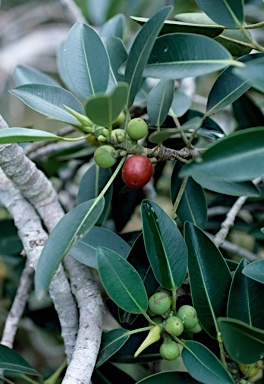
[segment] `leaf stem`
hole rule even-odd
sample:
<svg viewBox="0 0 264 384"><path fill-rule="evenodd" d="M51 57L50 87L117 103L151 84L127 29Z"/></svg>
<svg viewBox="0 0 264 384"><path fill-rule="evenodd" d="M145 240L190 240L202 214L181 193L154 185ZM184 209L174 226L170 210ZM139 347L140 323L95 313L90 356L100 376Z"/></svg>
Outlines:
<svg viewBox="0 0 264 384"><path fill-rule="evenodd" d="M248 32L245 28L245 26L241 25L240 28L241 31L245 37L246 37L256 50L259 50L260 52L264 52L264 47L254 40L250 33L248 33Z"/></svg>
<svg viewBox="0 0 264 384"><path fill-rule="evenodd" d="M140 328L133 330L129 331L129 333L130 335L146 331L148 331L153 328L153 325L150 326L141 328ZM156 323L155 325L157 325Z"/></svg>
<svg viewBox="0 0 264 384"><path fill-rule="evenodd" d="M28 382L32 384L40 384L38 382L28 377L27 375L21 374L21 376L19 376Z"/></svg>
<svg viewBox="0 0 264 384"><path fill-rule="evenodd" d="M8 379L1 375L0 374L0 379L2 383L2 380L7 383L10 384L16 384L14 382Z"/></svg>
<svg viewBox="0 0 264 384"><path fill-rule="evenodd" d="M177 291L176 287L173 286L172 289L172 309L175 313L176 309L176 305L177 295Z"/></svg>
<svg viewBox="0 0 264 384"><path fill-rule="evenodd" d="M172 209L170 215L170 216L173 220L176 219L177 215L176 213L180 203L182 197L186 187L188 179L189 176L185 176L182 183L179 191Z"/></svg>

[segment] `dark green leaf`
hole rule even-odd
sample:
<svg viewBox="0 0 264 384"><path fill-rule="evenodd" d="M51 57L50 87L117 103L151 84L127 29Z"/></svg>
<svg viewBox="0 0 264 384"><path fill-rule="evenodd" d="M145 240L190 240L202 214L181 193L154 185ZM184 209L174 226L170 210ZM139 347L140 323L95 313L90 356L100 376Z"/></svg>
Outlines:
<svg viewBox="0 0 264 384"><path fill-rule="evenodd" d="M122 14L116 14L103 25L100 31L100 36L103 37L109 37L111 36L119 38L122 40L124 36L125 22L126 20L124 15Z"/></svg>
<svg viewBox="0 0 264 384"><path fill-rule="evenodd" d="M157 38L146 67L144 71L144 76L148 77L174 79L180 79L191 76L198 76L219 70L233 63L232 57L226 49L218 43L211 39L205 36L185 33L174 33Z"/></svg>
<svg viewBox="0 0 264 384"><path fill-rule="evenodd" d="M241 0L216 0L213 2L205 0L195 0L198 5L211 19L220 24L230 28L238 28L243 22L244 18L243 1Z"/></svg>
<svg viewBox="0 0 264 384"><path fill-rule="evenodd" d="M15 127L11 127L13 128L9 128L0 130L0 144L13 143L29 142L38 141L54 141L63 140L63 138L54 134L44 131L25 128Z"/></svg>
<svg viewBox="0 0 264 384"><path fill-rule="evenodd" d="M182 168L180 176L190 175L194 177L197 175L202 175L208 178L212 177L231 180L234 181L243 181L250 180L256 177L263 175L264 136L264 127L258 127L236 132L224 138L213 144L206 150L198 161L194 161Z"/></svg>
<svg viewBox="0 0 264 384"><path fill-rule="evenodd" d="M121 329L115 329L103 334L102 339L100 350L96 364L96 368L97 368L101 365L120 349L129 338L130 336L130 332L125 329L119 328Z"/></svg>
<svg viewBox="0 0 264 384"><path fill-rule="evenodd" d="M174 92L174 80L161 79L152 89L149 93L147 99L147 109L150 121L157 126L161 126L166 118L169 110L172 103Z"/></svg>
<svg viewBox="0 0 264 384"><path fill-rule="evenodd" d="M160 35L179 32L199 34L214 38L223 32L223 27L219 26L212 22L204 24L195 20L191 20L182 16L186 15L195 16L201 14L195 13L189 13L187 14L179 14L174 17L178 20L176 21L166 20L159 34ZM130 17L143 26L148 20L147 18L139 17Z"/></svg>
<svg viewBox="0 0 264 384"><path fill-rule="evenodd" d="M41 376L41 374L31 367L28 362L21 357L18 353L11 349L3 345L0 345L0 369L7 370L16 373L32 375L37 376Z"/></svg>
<svg viewBox="0 0 264 384"><path fill-rule="evenodd" d="M84 99L99 92L105 92L107 88L109 80L109 59L104 45L101 39L94 29L87 25L79 23L76 23L71 29L64 43L64 53L66 65L71 82Z"/></svg>
<svg viewBox="0 0 264 384"><path fill-rule="evenodd" d="M199 319L204 329L214 338L217 336L217 326L216 317L226 314L226 306L231 279L231 275L225 260L216 246L203 231L191 223L186 222L184 227L185 231L185 239L188 249L188 267L193 304L197 311Z"/></svg>
<svg viewBox="0 0 264 384"><path fill-rule="evenodd" d="M131 48L128 57L125 72L125 76L124 80L130 85L129 89L128 106L129 107L132 105L136 95L141 85L143 72L148 60L151 51L155 42L156 37L159 33L166 18L173 8L170 6L162 9L155 14L142 28L137 35Z"/></svg>
<svg viewBox="0 0 264 384"><path fill-rule="evenodd" d="M4 254L15 255L21 252L23 248L23 246L17 232L17 229L14 224L13 220L9 219L5 219L0 221L0 254Z"/></svg>
<svg viewBox="0 0 264 384"><path fill-rule="evenodd" d="M208 116L215 113L220 111L230 104L236 100L243 94L251 87L251 83L248 78L243 80L234 74L232 66L222 72L218 77L211 90L209 94L206 109ZM255 59L254 58L263 56L263 54L252 54L240 58L238 61L245 63Z"/></svg>
<svg viewBox="0 0 264 384"><path fill-rule="evenodd" d="M85 108L86 113L89 118L96 124L103 126L108 127L112 126L112 124L117 118L121 112L124 108L127 99L128 91L128 85L125 83L118 83L112 91L110 95L97 95L90 98L86 101Z"/></svg>
<svg viewBox="0 0 264 384"><path fill-rule="evenodd" d="M104 187L110 178L112 174L111 169L98 167L95 163L85 172L80 182L77 197L77 203L80 204L86 201L97 197ZM99 225L103 225L108 215L112 197L113 189L112 184L107 191L104 196L105 200L105 204L104 209L101 215L96 224Z"/></svg>
<svg viewBox="0 0 264 384"><path fill-rule="evenodd" d="M72 114L69 113L65 106L67 106L73 109L79 113L84 114L83 108L80 102L76 99L74 95L60 87L42 84L26 84L18 87L10 91L14 95L20 99L27 105L38 112L54 119L62 121L71 124L76 125L80 125L77 119L74 118Z"/></svg>
<svg viewBox="0 0 264 384"><path fill-rule="evenodd" d="M250 227L248 231L248 233L256 239L259 240L264 240L264 232L263 228L264 224L264 219L260 219L260 220L251 226Z"/></svg>
<svg viewBox="0 0 264 384"><path fill-rule="evenodd" d="M104 199L103 197L96 201L95 199L87 201L79 205L71 211L66 214L58 223L55 227L46 241L45 245L41 254L36 271L35 278L35 288L36 296L41 299L47 290L54 273L65 255L68 253L72 245L76 243L92 228L102 213L104 206Z"/></svg>
<svg viewBox="0 0 264 384"><path fill-rule="evenodd" d="M119 307L128 312L135 313L143 313L147 310L148 304L148 300L145 288L141 278L135 268L126 261L126 260L116 253L108 249L99 247L97 253L98 272L102 283L109 296Z"/></svg>
<svg viewBox="0 0 264 384"><path fill-rule="evenodd" d="M253 183L249 181L242 182L238 182L230 181L226 179L210 177L210 178L202 174L198 174L194 176L194 180L205 188L212 191L233 196L247 196L256 197L260 195L260 191L258 187Z"/></svg>
<svg viewBox="0 0 264 384"><path fill-rule="evenodd" d="M168 371L164 371L152 375L145 378L137 382L136 384L187 384L192 384L199 383L187 373L186 372Z"/></svg>
<svg viewBox="0 0 264 384"><path fill-rule="evenodd" d="M241 68L237 68L233 69L233 72L238 76L245 81L248 80L252 83L252 86L258 90L263 93L264 91L264 79L262 75L264 70L264 59L263 57L250 61L245 67Z"/></svg>
<svg viewBox="0 0 264 384"><path fill-rule="evenodd" d="M204 229L207 221L207 206L204 192L202 187L197 183L190 177L189 177L182 197L176 213L182 223L189 221L201 228ZM176 162L173 171L171 179L171 195L172 203L174 204L182 184L183 179L179 178L178 174L181 168L181 162Z"/></svg>
<svg viewBox="0 0 264 384"><path fill-rule="evenodd" d="M228 301L227 312L227 316L235 319L240 320L252 326L264 329L264 306L260 305L263 299L264 293L264 285L253 280L244 275L242 271L249 263L245 260L242 259L235 272L230 289Z"/></svg>
<svg viewBox="0 0 264 384"><path fill-rule="evenodd" d="M251 364L259 360L261 355L263 355L264 351L264 331L257 328L251 326L241 321L233 319L227 318L219 318L218 322L222 338L223 338L224 344L228 354L232 360L242 364Z"/></svg>
<svg viewBox="0 0 264 384"><path fill-rule="evenodd" d="M113 232L107 229L95 226L75 245L71 249L71 255L79 261L84 264L97 269L97 262L96 255L97 247L99 246L107 248L117 253L124 258L127 258L130 248L128 244L119 236Z"/></svg>
<svg viewBox="0 0 264 384"><path fill-rule="evenodd" d="M135 380L122 369L126 369L122 367L120 368L115 366L114 364L106 362L98 368L94 370L91 378L91 382L94 384L105 384L116 383L116 379L118 376L118 381L123 383L130 384L135 384Z"/></svg>
<svg viewBox="0 0 264 384"><path fill-rule="evenodd" d="M231 375L223 365L218 359L208 348L201 344L195 341L186 341L182 353L182 357L184 364L190 375L200 382L206 384L234 384L234 381Z"/></svg>
<svg viewBox="0 0 264 384"><path fill-rule="evenodd" d="M44 84L48 85L59 86L59 83L49 76L35 69L28 66L22 65L17 65L14 70L13 75L13 76L16 86L20 86L26 84Z"/></svg>
<svg viewBox="0 0 264 384"><path fill-rule="evenodd" d="M243 129L261 126L264 124L264 115L261 109L261 105L258 106L253 98L250 97L249 93L244 94L237 100L232 104L234 116L238 124L238 129Z"/></svg>
<svg viewBox="0 0 264 384"><path fill-rule="evenodd" d="M244 55L248 55L252 50L252 46L250 43L249 39L239 30L225 29L221 34L214 39L221 44L235 57L240 57ZM247 33L250 34L249 30L247 30Z"/></svg>
<svg viewBox="0 0 264 384"><path fill-rule="evenodd" d="M144 240L147 254L156 279L165 288L171 290L180 287L186 275L187 263L187 251L185 243L181 234L176 224L164 211L161 207L152 201L144 200L141 207L142 214L143 232Z"/></svg>
<svg viewBox="0 0 264 384"><path fill-rule="evenodd" d="M246 266L243 270L243 274L252 279L260 283L264 284L264 260L257 260Z"/></svg>

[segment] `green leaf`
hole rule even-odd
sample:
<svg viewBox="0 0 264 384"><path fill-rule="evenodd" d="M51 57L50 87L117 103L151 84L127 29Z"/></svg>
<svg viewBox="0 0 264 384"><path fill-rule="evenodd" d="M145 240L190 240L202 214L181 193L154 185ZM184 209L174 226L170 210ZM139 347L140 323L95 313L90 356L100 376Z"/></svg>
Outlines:
<svg viewBox="0 0 264 384"><path fill-rule="evenodd" d="M95 226L75 245L71 249L71 255L76 259L82 263L90 267L97 269L97 261L96 257L97 247L99 246L107 248L117 253L124 258L127 258L128 254L130 250L130 246L119 236L113 232L107 229Z"/></svg>
<svg viewBox="0 0 264 384"><path fill-rule="evenodd" d="M124 15L122 14L116 14L103 25L100 31L100 36L103 37L116 37L121 39L122 40L124 36L125 25L126 19Z"/></svg>
<svg viewBox="0 0 264 384"><path fill-rule="evenodd" d="M264 294L264 285L253 280L244 275L243 270L249 263L243 259L238 266L234 274L229 294L227 310L227 316L235 319L240 320L252 326L264 329L264 307L260 303L262 302Z"/></svg>
<svg viewBox="0 0 264 384"><path fill-rule="evenodd" d="M86 101L85 108L86 113L89 118L96 124L107 127L110 127L124 108L127 99L128 91L128 85L125 83L119 83L112 91L110 95L97 95L90 98Z"/></svg>
<svg viewBox="0 0 264 384"><path fill-rule="evenodd" d="M263 355L264 351L264 331L257 328L251 326L241 321L233 319L220 317L218 321L219 326L226 350L231 359L239 363L244 364L251 364L259 360L261 355Z"/></svg>
<svg viewBox="0 0 264 384"><path fill-rule="evenodd" d="M204 229L207 221L207 206L204 192L202 187L197 183L190 177L189 177L182 197L179 205L177 211L177 215L182 223L189 221L201 228ZM176 162L172 172L171 183L171 199L173 204L174 204L182 184L183 179L179 178L178 174L181 168L181 162Z"/></svg>
<svg viewBox="0 0 264 384"><path fill-rule="evenodd" d="M174 80L161 79L152 89L149 93L147 99L147 109L150 121L155 125L158 126L162 125L168 114L168 112L172 103L174 92Z"/></svg>
<svg viewBox="0 0 264 384"><path fill-rule="evenodd" d="M37 376L41 376L41 374L30 366L29 363L16 352L13 350L3 345L0 345L0 369L7 370L16 373L32 375Z"/></svg>
<svg viewBox="0 0 264 384"><path fill-rule="evenodd" d="M258 240L264 240L264 227L263 229L264 222L264 218L260 219L253 224L249 227L248 234Z"/></svg>
<svg viewBox="0 0 264 384"><path fill-rule="evenodd" d="M123 383L130 384L135 384L135 380L128 374L124 371L122 365L121 368L120 368L114 365L110 362L105 362L104 364L99 367L99 368L94 370L91 378L91 382L95 384L107 384L114 383L116 382L116 378L118 378L118 381Z"/></svg>
<svg viewBox="0 0 264 384"><path fill-rule="evenodd" d="M83 203L79 205L71 211L66 214L58 223L55 227L46 241L45 245L41 254L36 271L35 278L35 288L36 296L40 299L43 297L48 288L52 278L59 264L63 258L69 251L72 245L78 242L94 225L100 216L104 207L104 198L102 197L97 201L94 199Z"/></svg>
<svg viewBox="0 0 264 384"><path fill-rule="evenodd" d="M202 175L208 178L215 177L213 178L227 179L233 181L243 181L250 180L256 177L263 175L264 134L264 127L259 127L255 128L251 128L233 133L213 144L205 151L199 160L184 166L181 171L180 176L190 175L194 177L198 175Z"/></svg>
<svg viewBox="0 0 264 384"><path fill-rule="evenodd" d="M195 20L190 20L182 15L188 15L192 16L200 15L200 13L189 13L187 14L179 14L175 16L176 21L166 20L159 34L160 35L165 35L165 34L181 32L186 33L192 33L204 35L213 38L221 34L223 30L223 26L216 25L213 22L205 24L199 21ZM147 18L139 17L130 17L141 25L144 25L148 20Z"/></svg>
<svg viewBox="0 0 264 384"><path fill-rule="evenodd" d="M194 176L194 180L205 188L212 191L223 194L234 196L245 196L256 197L260 195L260 191L258 187L253 183L249 181L242 182L238 182L230 181L226 179L210 177L210 178L202 174L198 174Z"/></svg>
<svg viewBox="0 0 264 384"><path fill-rule="evenodd" d="M215 113L220 111L230 104L236 100L243 94L251 87L251 82L247 78L243 80L239 77L235 75L231 66L222 72L218 77L213 86L209 94L206 109L206 115L208 116ZM263 56L263 54L252 54L240 58L238 61L245 63L255 59L255 58Z"/></svg>
<svg viewBox="0 0 264 384"><path fill-rule="evenodd" d="M264 284L264 260L257 260L246 266L243 270L243 274L252 279L260 283Z"/></svg>
<svg viewBox="0 0 264 384"><path fill-rule="evenodd" d="M136 384L187 384L192 384L199 383L187 373L186 372L168 371L164 371L152 375L145 378L141 380L136 382Z"/></svg>
<svg viewBox="0 0 264 384"><path fill-rule="evenodd" d="M235 118L238 126L240 130L248 128L262 126L264 119L264 114L262 113L261 106L256 104L257 100L253 100L250 96L251 92L242 95L241 97L232 104L233 112Z"/></svg>
<svg viewBox="0 0 264 384"><path fill-rule="evenodd" d="M169 290L170 290L180 287L186 275L187 265L187 251L185 243L181 234L176 224L164 211L158 204L148 200L143 200L141 208L142 215L143 233L146 251L153 271L156 278L160 285Z"/></svg>
<svg viewBox="0 0 264 384"><path fill-rule="evenodd" d="M85 99L100 92L105 92L107 88L109 80L109 59L104 45L101 39L94 29L87 25L79 23L76 23L71 29L64 43L64 53L66 65L71 82L84 99Z"/></svg>
<svg viewBox="0 0 264 384"><path fill-rule="evenodd" d="M190 375L200 382L207 384L234 384L234 381L231 375L218 359L208 348L201 344L195 341L185 341L185 348L183 348L182 355L183 362Z"/></svg>
<svg viewBox="0 0 264 384"><path fill-rule="evenodd" d="M74 95L67 91L62 88L55 86L43 84L26 84L18 87L10 91L14 95L20 99L27 105L38 112L54 119L62 121L71 124L76 125L80 125L79 121L72 116L65 107L65 105L73 109L82 114L84 114L83 108L80 102L76 99Z"/></svg>
<svg viewBox="0 0 264 384"><path fill-rule="evenodd" d="M128 312L135 313L145 313L148 306L148 300L145 288L140 276L134 267L127 262L126 260L116 253L106 248L99 247L97 251L97 259L99 276L104 287L109 296L119 307Z"/></svg>
<svg viewBox="0 0 264 384"><path fill-rule="evenodd" d="M96 364L96 369L106 361L120 349L130 337L130 332L125 329L119 328L121 329L115 329L103 334L102 336L102 340L99 353Z"/></svg>
<svg viewBox="0 0 264 384"><path fill-rule="evenodd" d="M122 82L124 79L124 75L120 73L119 72L119 68L126 62L128 55L124 44L122 40L116 37L112 36L108 37L103 38L104 45L105 44L110 61L110 80L113 84L117 85L117 82Z"/></svg>
<svg viewBox="0 0 264 384"><path fill-rule="evenodd" d="M54 141L63 140L63 138L54 134L44 131L25 128L15 127L11 127L13 128L9 128L0 130L0 144L13 143L29 142L38 141Z"/></svg>
<svg viewBox="0 0 264 384"><path fill-rule="evenodd" d="M14 70L13 75L13 76L16 86L20 86L26 84L43 84L56 86L60 87L59 83L49 76L43 73L42 72L28 66L22 65L17 65Z"/></svg>
<svg viewBox="0 0 264 384"><path fill-rule="evenodd" d="M264 70L264 57L263 57L250 61L245 67L241 68L237 68L233 69L233 72L238 76L245 81L245 80L249 80L252 84L252 86L261 92L264 93L264 79L262 75Z"/></svg>
<svg viewBox="0 0 264 384"><path fill-rule="evenodd" d="M200 323L210 336L214 338L217 336L217 326L216 317L225 315L226 311L226 306L231 279L231 275L226 262L218 249L215 245L203 231L191 223L186 222L184 227L185 239L188 249L188 267L193 304L197 311Z"/></svg>
<svg viewBox="0 0 264 384"><path fill-rule="evenodd" d="M244 17L243 0L216 0L212 2L205 0L196 0L196 2L201 9L213 20L216 22L229 28L238 28L243 23Z"/></svg>
<svg viewBox="0 0 264 384"><path fill-rule="evenodd" d="M173 8L170 6L162 9L155 14L142 28L137 35L130 50L126 65L124 82L125 81L130 84L129 88L128 107L132 105L136 95L141 85L143 72L148 60L151 51L155 42L156 37L159 33L166 18Z"/></svg>
<svg viewBox="0 0 264 384"><path fill-rule="evenodd" d="M78 190L77 199L77 203L80 204L86 201L97 197L104 187L110 178L112 174L111 169L107 168L101 168L94 163L85 173L81 179ZM95 224L99 225L103 225L108 216L112 198L113 190L113 185L111 185L107 191L104 196L105 201L105 205L102 213L100 217Z"/></svg>
<svg viewBox="0 0 264 384"><path fill-rule="evenodd" d="M203 75L209 73L219 70L233 63L232 57L228 51L223 46L211 39L205 36L185 33L174 33L157 38L154 46L149 58L148 63L144 71L144 76L148 77L174 79L181 79L186 77Z"/></svg>
<svg viewBox="0 0 264 384"><path fill-rule="evenodd" d="M215 40L221 44L231 53L233 57L240 57L244 55L247 55L252 51L252 47L248 38L239 30L226 29L220 35L215 38ZM247 33L250 34L249 30L247 30Z"/></svg>
<svg viewBox="0 0 264 384"><path fill-rule="evenodd" d="M191 107L192 101L187 95L177 90L174 94L173 100L171 106L169 113L169 115L175 115L178 117L180 117L184 115L188 110Z"/></svg>

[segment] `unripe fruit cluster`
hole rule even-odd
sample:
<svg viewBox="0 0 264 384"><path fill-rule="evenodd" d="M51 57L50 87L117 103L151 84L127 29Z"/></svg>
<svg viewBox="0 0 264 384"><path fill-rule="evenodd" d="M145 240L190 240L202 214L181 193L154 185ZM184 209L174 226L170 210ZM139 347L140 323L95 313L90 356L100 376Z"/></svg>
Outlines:
<svg viewBox="0 0 264 384"><path fill-rule="evenodd" d="M164 325L163 327L165 339L163 343L160 348L160 353L163 358L167 360L173 360L177 358L180 354L180 350L178 344L169 337L177 337L181 335L185 329L193 333L199 333L202 329L199 323L196 310L192 306L188 305L184 305L180 307L177 313L174 315L171 309L172 301L171 297L165 292L157 292L149 298L148 306L148 310L150 314L161 315L160 318L155 317L153 320L157 325L164 321Z"/></svg>

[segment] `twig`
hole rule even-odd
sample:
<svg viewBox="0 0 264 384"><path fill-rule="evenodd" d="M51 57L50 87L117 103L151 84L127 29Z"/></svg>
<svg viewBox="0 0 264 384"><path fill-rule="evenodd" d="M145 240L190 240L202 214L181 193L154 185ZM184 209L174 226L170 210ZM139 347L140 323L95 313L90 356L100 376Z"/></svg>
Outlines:
<svg viewBox="0 0 264 384"><path fill-rule="evenodd" d="M11 308L8 314L2 336L1 344L11 348L13 347L14 340L18 325L21 318L31 290L34 274L34 269L27 263L23 271L20 279L20 283L14 300Z"/></svg>

